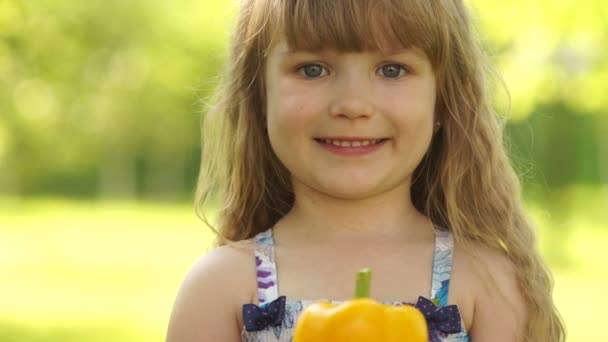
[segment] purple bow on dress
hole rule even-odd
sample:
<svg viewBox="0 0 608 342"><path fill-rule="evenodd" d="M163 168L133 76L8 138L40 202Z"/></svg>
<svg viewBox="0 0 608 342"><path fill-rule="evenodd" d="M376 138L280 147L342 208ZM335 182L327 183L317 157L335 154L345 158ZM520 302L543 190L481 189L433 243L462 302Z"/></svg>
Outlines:
<svg viewBox="0 0 608 342"><path fill-rule="evenodd" d="M415 306L417 308L423 313L427 321L428 325L430 331L434 330L438 330L448 334L458 333L461 332L461 319L458 307L455 305L451 305L442 307L438 307L430 300L420 296Z"/></svg>
<svg viewBox="0 0 608 342"><path fill-rule="evenodd" d="M258 306L254 304L247 304L243 305L243 319L246 331L259 331L263 330L269 326L278 326L282 323L285 313L286 297L282 296L269 303L262 304Z"/></svg>

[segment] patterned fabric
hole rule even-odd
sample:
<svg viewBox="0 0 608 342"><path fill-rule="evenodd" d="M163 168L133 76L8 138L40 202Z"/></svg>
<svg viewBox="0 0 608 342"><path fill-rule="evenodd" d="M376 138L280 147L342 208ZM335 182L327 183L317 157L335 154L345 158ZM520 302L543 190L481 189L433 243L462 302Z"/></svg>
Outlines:
<svg viewBox="0 0 608 342"><path fill-rule="evenodd" d="M276 265L274 257L274 245L271 228L256 237L256 244L255 255L257 274L258 297L259 303L265 303L268 299L273 300L278 297L278 290L276 269Z"/></svg>
<svg viewBox="0 0 608 342"><path fill-rule="evenodd" d="M456 305L448 305L449 284L452 269L453 239L449 231L436 229L435 233L436 237L433 265L432 286L429 299L421 297L415 305L423 312L429 324L429 342L470 342L469 338ZM272 235L272 228L257 235L256 240L255 256L257 271L258 294L260 309L268 307L279 300L276 267L274 252L274 243ZM283 318L280 325L266 324L264 329L256 331L248 331L247 326L243 327L241 336L243 342L291 342L296 323L299 316L307 306L320 300L285 300ZM415 304L396 301L382 303L397 306ZM244 319L250 317L245 312L245 307L251 308L250 304L244 304ZM329 301L340 305L341 301Z"/></svg>

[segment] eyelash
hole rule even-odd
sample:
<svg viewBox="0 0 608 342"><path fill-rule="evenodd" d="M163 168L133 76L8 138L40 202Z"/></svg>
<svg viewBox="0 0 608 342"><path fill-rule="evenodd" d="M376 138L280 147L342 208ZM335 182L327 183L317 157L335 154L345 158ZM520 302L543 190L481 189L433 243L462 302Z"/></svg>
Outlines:
<svg viewBox="0 0 608 342"><path fill-rule="evenodd" d="M327 75L329 73L328 69L319 63L310 63L308 64L301 65L296 68L296 72L302 76L307 79L317 79ZM399 68L400 72L399 76L395 77L385 77L389 79L399 79L410 73L410 71L408 67L402 64L398 63L387 63L382 65L378 68L377 73L380 73L384 67L391 66L395 66ZM313 76L313 77L305 75L305 67L316 66L322 68L322 76ZM323 75L323 71L325 71L325 75Z"/></svg>

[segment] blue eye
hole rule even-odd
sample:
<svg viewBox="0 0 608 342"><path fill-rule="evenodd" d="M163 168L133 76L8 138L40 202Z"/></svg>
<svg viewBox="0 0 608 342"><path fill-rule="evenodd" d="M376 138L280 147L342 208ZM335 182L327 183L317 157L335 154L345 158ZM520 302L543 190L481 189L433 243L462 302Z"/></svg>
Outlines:
<svg viewBox="0 0 608 342"><path fill-rule="evenodd" d="M310 64L300 67L297 71L307 78L317 78L325 75L326 74L326 70L322 65L316 64Z"/></svg>
<svg viewBox="0 0 608 342"><path fill-rule="evenodd" d="M382 67L380 71L382 75L383 76L387 78L398 78L402 77L405 73L406 71L404 67L398 64L389 64L382 66Z"/></svg>

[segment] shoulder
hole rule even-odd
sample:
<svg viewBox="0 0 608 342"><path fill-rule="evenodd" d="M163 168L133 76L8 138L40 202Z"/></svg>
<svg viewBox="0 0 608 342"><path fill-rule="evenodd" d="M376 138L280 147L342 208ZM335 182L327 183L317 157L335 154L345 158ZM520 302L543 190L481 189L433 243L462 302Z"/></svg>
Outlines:
<svg viewBox="0 0 608 342"><path fill-rule="evenodd" d="M472 306L470 318L470 334L477 341L515 341L520 340L525 326L526 312L526 306L517 279L516 266L503 252L486 247L479 244L474 244L466 248L458 245L455 249L455 263L454 267L465 286L460 288L468 292L467 296Z"/></svg>
<svg viewBox="0 0 608 342"><path fill-rule="evenodd" d="M172 312L166 341L238 340L240 335L240 310L243 304L251 302L255 289L255 269L253 243L250 239L233 245L225 245L212 250L198 260L192 267L186 276L179 290Z"/></svg>

